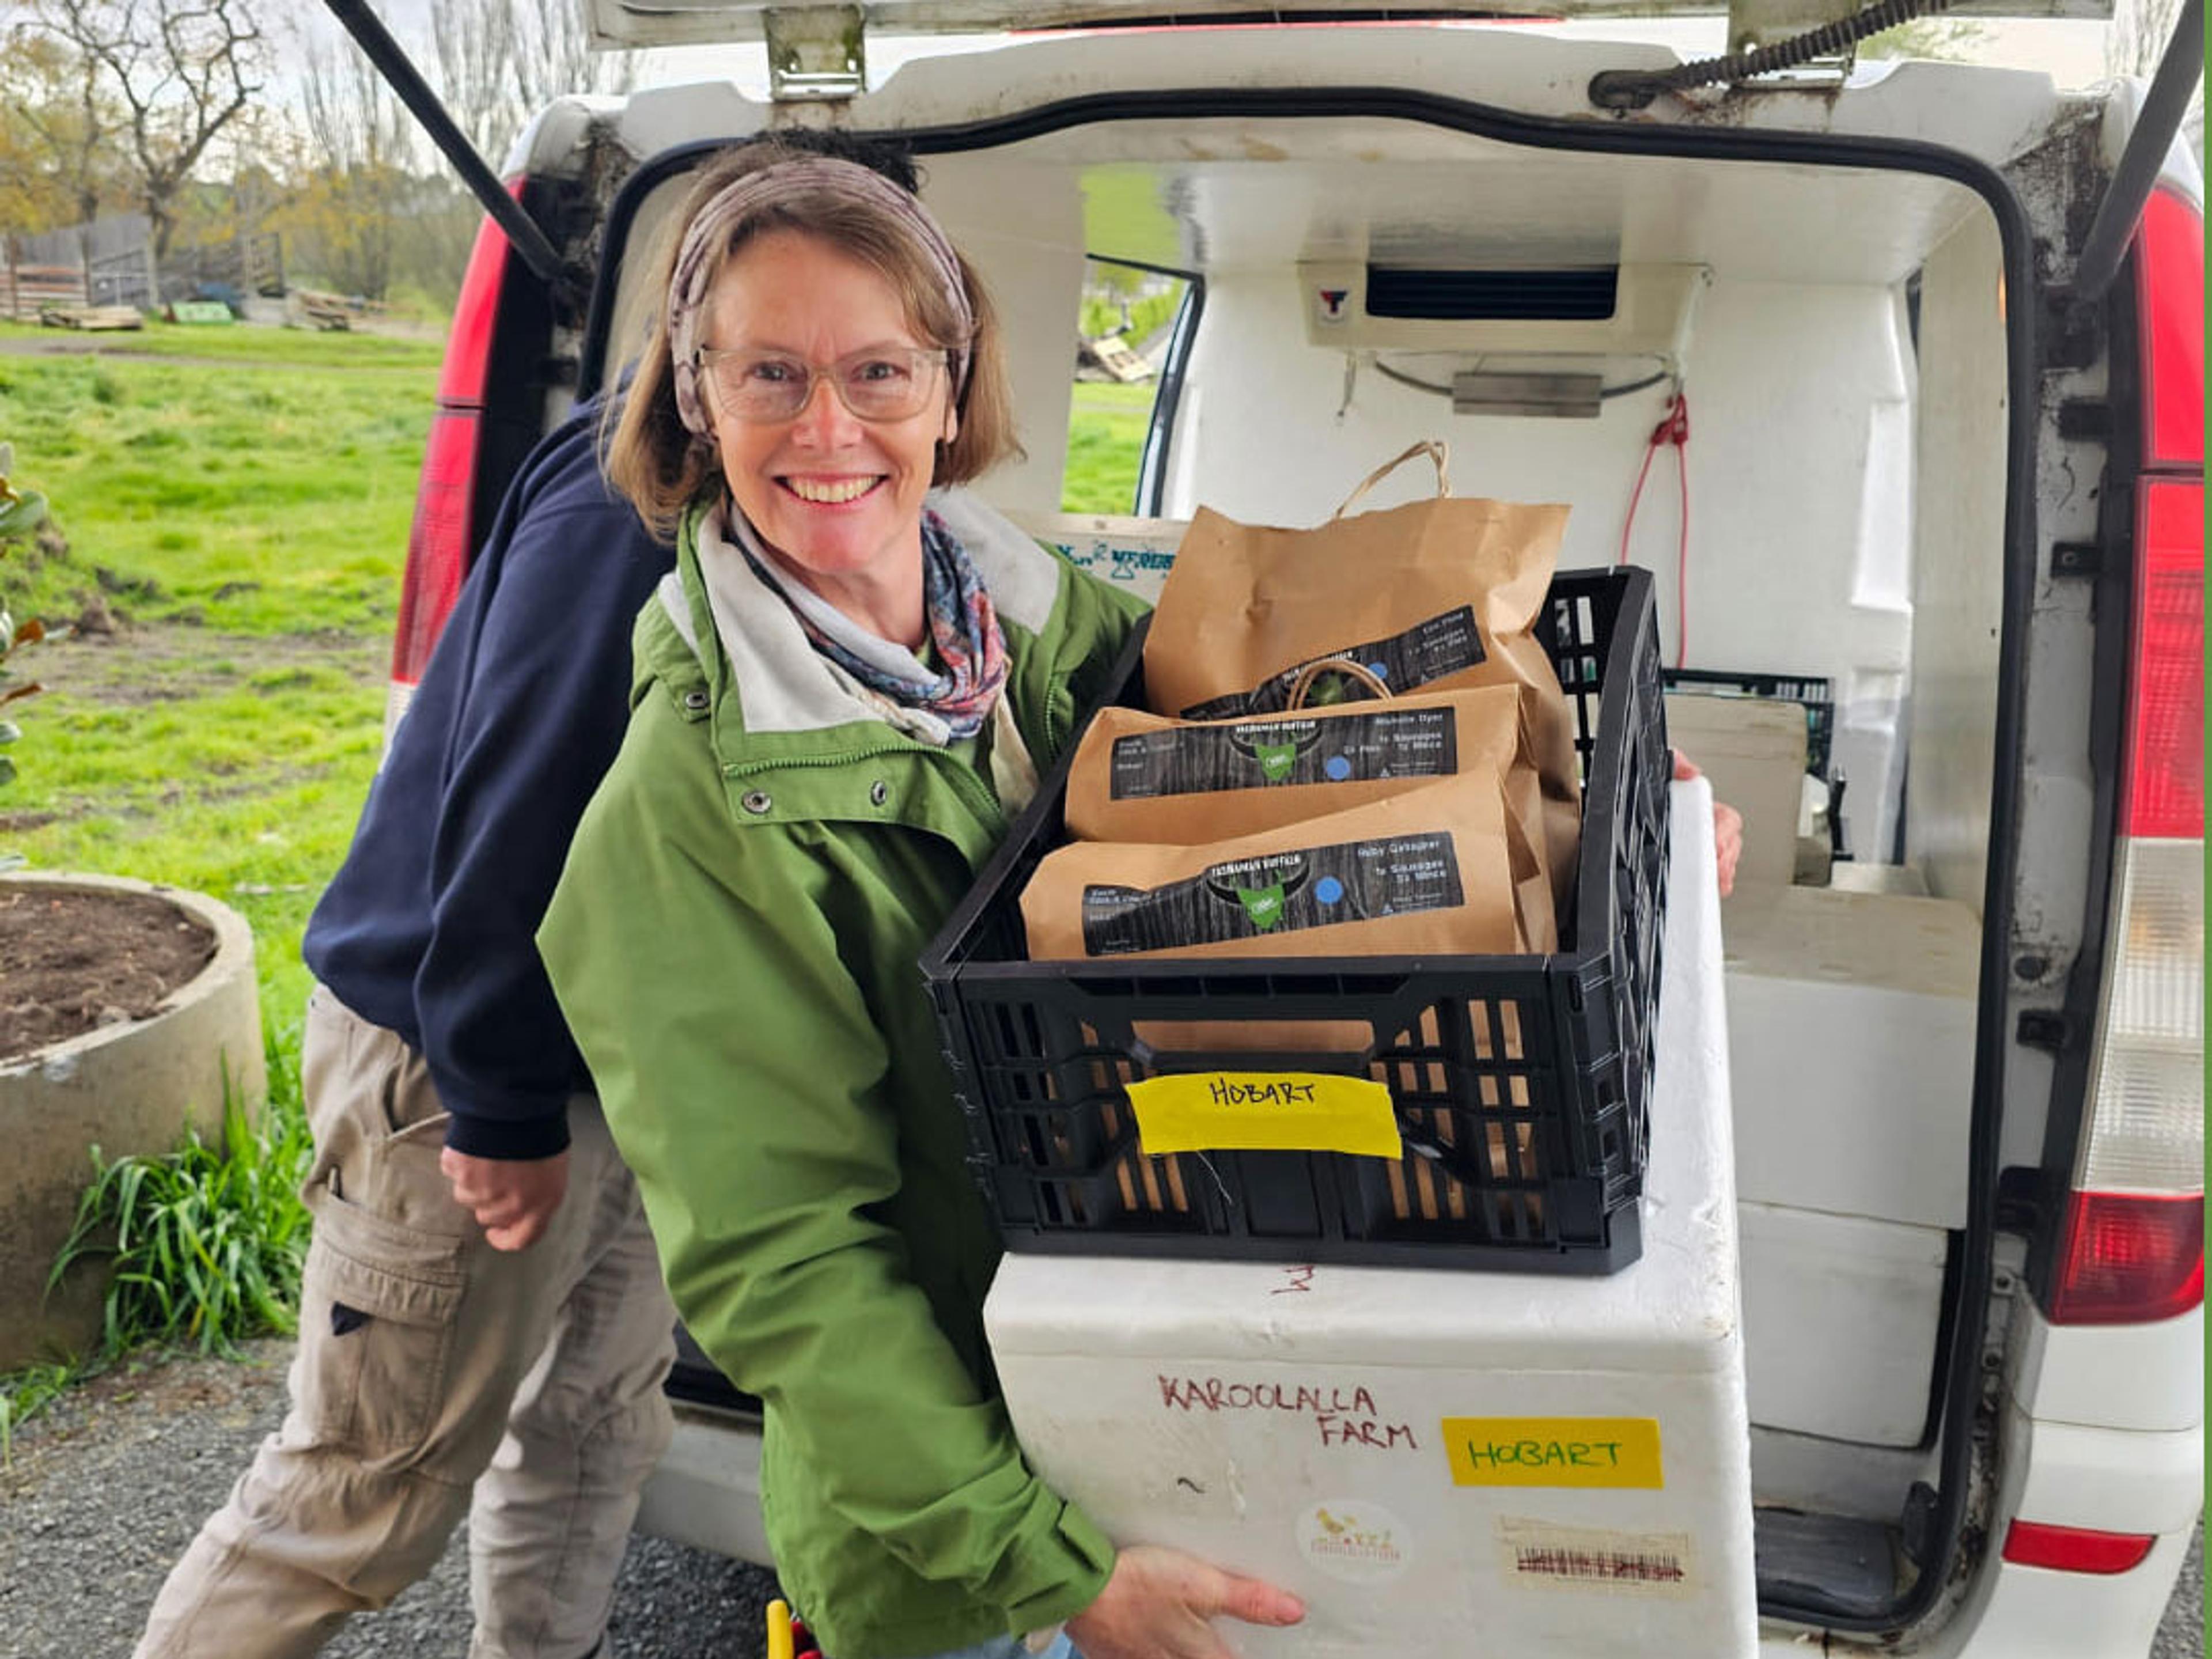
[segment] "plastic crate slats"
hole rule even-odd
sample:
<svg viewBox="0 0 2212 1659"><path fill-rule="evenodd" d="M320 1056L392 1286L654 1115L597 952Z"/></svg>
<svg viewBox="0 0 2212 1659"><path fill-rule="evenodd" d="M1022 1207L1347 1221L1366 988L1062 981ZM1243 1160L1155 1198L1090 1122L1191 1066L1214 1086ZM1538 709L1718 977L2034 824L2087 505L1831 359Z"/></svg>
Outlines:
<svg viewBox="0 0 2212 1659"><path fill-rule="evenodd" d="M1058 842L1070 746L925 958L981 1190L1012 1249L1597 1273L1626 1265L1641 1249L1636 1202L1644 1166L1667 847L1668 776L1656 611L1649 573L1631 569L1559 574L1546 611L1552 655L1574 714L1585 787L1584 840L1604 854L1582 860L1553 957L1039 963L1024 961L1018 895L1047 849ZM1161 1070L1326 1070L1372 1079L1391 1090L1407 1151L1398 1160L1296 1151L1145 1155L1124 1090ZM1228 1025L1320 1020L1370 1034L1355 1053L1244 1052L1215 1036ZM1214 1042L1219 1052L1159 1052L1144 1038L1173 1027ZM1120 701L1139 700L1139 634L1116 672Z"/></svg>

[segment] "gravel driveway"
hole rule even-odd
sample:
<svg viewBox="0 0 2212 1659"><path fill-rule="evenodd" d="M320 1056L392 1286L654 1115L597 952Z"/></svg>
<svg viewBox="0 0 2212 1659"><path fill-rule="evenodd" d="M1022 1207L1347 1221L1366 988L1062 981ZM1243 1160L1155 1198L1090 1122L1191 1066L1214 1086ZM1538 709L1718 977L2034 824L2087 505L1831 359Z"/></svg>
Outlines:
<svg viewBox="0 0 2212 1659"><path fill-rule="evenodd" d="M247 1364L191 1359L94 1382L17 1437L11 1468L0 1471L0 1659L126 1659L167 1569L282 1416L288 1342L252 1344ZM763 1608L775 1587L769 1573L658 1540L635 1539L624 1565L612 1614L617 1659L754 1659L763 1650ZM471 1637L465 1528L433 1573L382 1613L355 1619L323 1651L331 1659L464 1659Z"/></svg>
<svg viewBox="0 0 2212 1659"><path fill-rule="evenodd" d="M95 1381L17 1438L12 1467L0 1472L0 1659L125 1659L165 1571L282 1415L286 1343L254 1344L247 1364L191 1360ZM612 1624L619 1659L752 1659L762 1652L763 1607L775 1589L769 1573L657 1540L634 1540L617 1587ZM324 1651L330 1659L464 1659L470 1635L465 1534L457 1537L435 1571L383 1613L355 1620ZM2149 1659L2202 1659L2203 1650L2202 1528Z"/></svg>

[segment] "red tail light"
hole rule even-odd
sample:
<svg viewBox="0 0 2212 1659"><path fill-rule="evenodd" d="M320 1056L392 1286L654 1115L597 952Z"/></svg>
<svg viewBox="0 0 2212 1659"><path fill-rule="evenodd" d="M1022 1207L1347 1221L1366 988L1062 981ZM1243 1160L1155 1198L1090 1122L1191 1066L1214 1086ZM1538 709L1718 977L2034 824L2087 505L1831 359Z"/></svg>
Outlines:
<svg viewBox="0 0 2212 1659"><path fill-rule="evenodd" d="M2179 1197L2076 1192L2069 1202L2060 1273L2049 1313L2053 1324L2143 1323L2174 1316L2200 1304L2203 1298L2203 1194Z"/></svg>
<svg viewBox="0 0 2212 1659"><path fill-rule="evenodd" d="M2053 1324L2130 1324L2172 1318L2201 1304L2203 1295L2203 1002L2204 707L2203 268L2201 215L2187 198L2163 187L2153 195L2136 246L2144 386L2144 469L2136 481L2137 510L2122 783L2107 946L2084 1134L2047 1300Z"/></svg>
<svg viewBox="0 0 2212 1659"><path fill-rule="evenodd" d="M509 246L503 233L488 218L478 232L455 308L411 528L392 666L395 697L401 697L419 680L459 593L471 552L476 462L499 300L506 273ZM524 182L510 181L509 191L520 197Z"/></svg>
<svg viewBox="0 0 2212 1659"><path fill-rule="evenodd" d="M2202 213L2189 199L2171 188L2154 190L2147 204L2137 246L2144 366L2144 421L2146 459L2149 465L2200 468L2204 458L2204 252Z"/></svg>
<svg viewBox="0 0 2212 1659"><path fill-rule="evenodd" d="M2136 546L2136 637L2132 672L2127 812L2122 832L2134 837L2203 838L2204 726L2204 495L2203 482L2145 477L2140 483ZM2196 335L2201 346L2203 325L2200 317Z"/></svg>
<svg viewBox="0 0 2212 1659"><path fill-rule="evenodd" d="M2156 1541L2155 1535L2117 1534L2014 1520L2009 1526L2002 1551L2003 1559L2011 1564L2081 1573L2111 1575L2128 1571L2145 1560Z"/></svg>

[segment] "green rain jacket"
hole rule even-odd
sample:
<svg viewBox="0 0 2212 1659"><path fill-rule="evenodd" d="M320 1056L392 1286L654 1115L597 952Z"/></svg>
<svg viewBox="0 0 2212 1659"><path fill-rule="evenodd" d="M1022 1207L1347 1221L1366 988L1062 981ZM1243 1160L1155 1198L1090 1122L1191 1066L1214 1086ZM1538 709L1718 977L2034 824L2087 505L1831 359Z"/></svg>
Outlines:
<svg viewBox="0 0 2212 1659"><path fill-rule="evenodd" d="M620 755L584 817L538 940L558 996L641 1190L675 1304L702 1347L737 1384L764 1400L763 1514L782 1585L836 1659L906 1659L1049 1626L1085 1608L1105 1584L1114 1550L1096 1526L1030 1472L1011 1431L986 1351L980 1310L1000 1253L994 1231L964 1164L965 1139L916 959L1009 827L969 744L933 749L879 720L811 647L787 607L720 534L718 516L693 515L679 538L678 565L637 623L631 722ZM974 498L950 491L931 501L963 542L992 595L1010 647L1010 712L1041 770L1066 744L1144 607L1048 551Z"/></svg>

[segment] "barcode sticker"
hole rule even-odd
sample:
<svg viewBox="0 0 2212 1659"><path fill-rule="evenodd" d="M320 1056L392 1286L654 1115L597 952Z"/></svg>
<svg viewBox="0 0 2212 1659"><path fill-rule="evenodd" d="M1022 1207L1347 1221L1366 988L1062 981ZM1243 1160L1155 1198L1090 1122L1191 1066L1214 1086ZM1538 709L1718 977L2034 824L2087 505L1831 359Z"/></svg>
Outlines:
<svg viewBox="0 0 2212 1659"><path fill-rule="evenodd" d="M1644 1534L1571 1527L1512 1517L1500 1517L1497 1523L1502 1569L1506 1583L1516 1587L1668 1596L1688 1595L1697 1589L1693 1538L1686 1533Z"/></svg>

